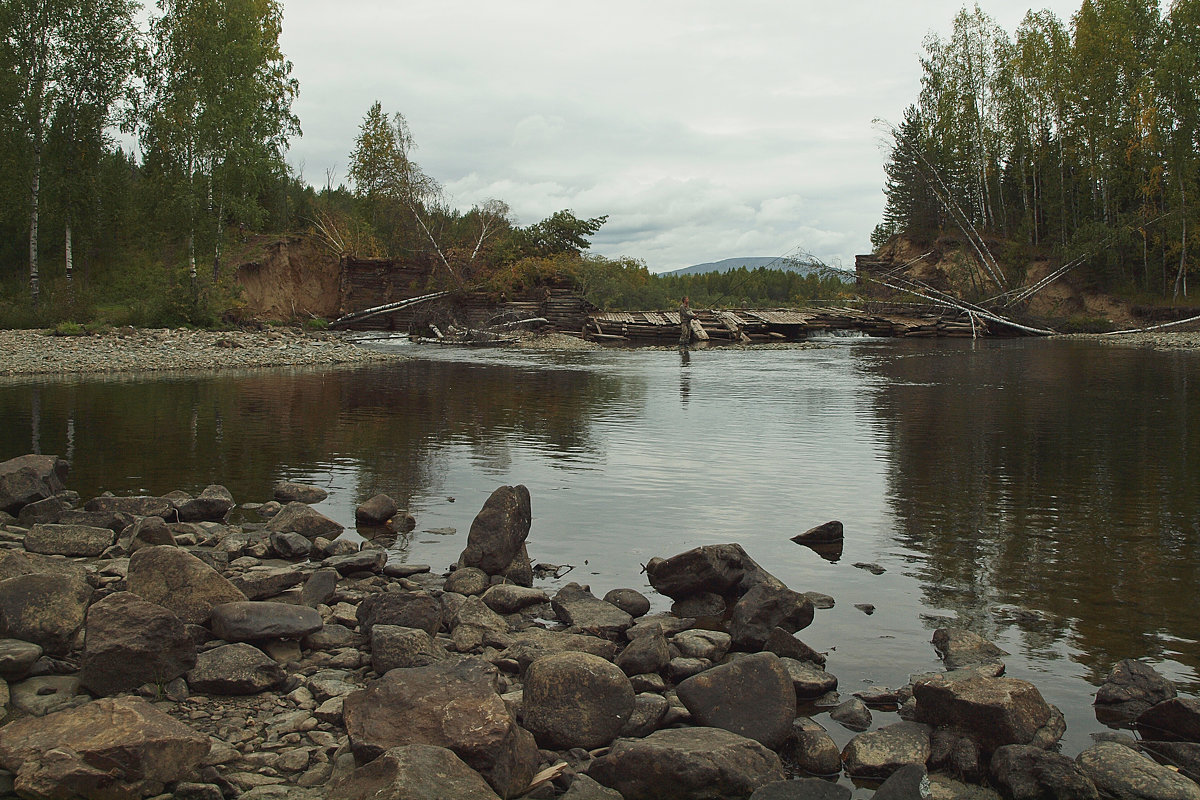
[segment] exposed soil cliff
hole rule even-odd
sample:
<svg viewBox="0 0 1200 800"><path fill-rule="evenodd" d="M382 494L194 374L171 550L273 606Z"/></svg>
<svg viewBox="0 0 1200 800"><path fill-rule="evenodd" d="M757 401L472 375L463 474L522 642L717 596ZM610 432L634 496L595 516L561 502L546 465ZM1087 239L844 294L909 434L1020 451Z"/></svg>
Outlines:
<svg viewBox="0 0 1200 800"><path fill-rule="evenodd" d="M340 267L337 257L311 238L299 234L283 237L258 237L248 242L236 269L236 279L243 291L246 315L260 319L289 319L312 316L332 318L339 314L340 297L339 293Z"/></svg>

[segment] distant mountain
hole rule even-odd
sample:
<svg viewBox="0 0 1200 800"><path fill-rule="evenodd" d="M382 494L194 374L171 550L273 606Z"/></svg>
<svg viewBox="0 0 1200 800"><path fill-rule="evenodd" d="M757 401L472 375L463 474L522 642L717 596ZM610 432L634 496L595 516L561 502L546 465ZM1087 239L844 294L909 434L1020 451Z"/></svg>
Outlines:
<svg viewBox="0 0 1200 800"><path fill-rule="evenodd" d="M742 257L740 258L730 258L719 261L700 264L661 273L663 275L687 275L714 272L726 272L745 266L749 271L762 267L768 267L776 269L797 271L807 275L816 269L810 264L799 260L783 257Z"/></svg>

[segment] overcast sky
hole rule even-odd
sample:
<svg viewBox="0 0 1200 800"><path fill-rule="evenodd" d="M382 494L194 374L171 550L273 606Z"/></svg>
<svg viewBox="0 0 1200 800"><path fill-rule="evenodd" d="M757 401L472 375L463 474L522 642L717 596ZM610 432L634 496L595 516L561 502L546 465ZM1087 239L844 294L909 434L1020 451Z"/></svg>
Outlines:
<svg viewBox="0 0 1200 800"><path fill-rule="evenodd" d="M301 87L295 107L305 135L293 142L288 160L315 186L346 181L348 157L363 117L373 101L405 115L418 146L416 161L444 186L453 204L464 209L493 197L508 202L518 224L528 225L566 207L582 218L608 214L608 222L593 240L593 251L609 257L632 256L655 272L732 257L785 255L799 249L851 268L854 254L870 251L869 234L881 218L886 145L871 121L878 116L896 123L919 92L921 42L931 30L947 36L962 2L793 1L613 0L602 3L538 0L422 2L284 0L283 47ZM1011 34L1031 5L1014 0L989 0L980 6ZM1040 3L1068 24L1080 1Z"/></svg>

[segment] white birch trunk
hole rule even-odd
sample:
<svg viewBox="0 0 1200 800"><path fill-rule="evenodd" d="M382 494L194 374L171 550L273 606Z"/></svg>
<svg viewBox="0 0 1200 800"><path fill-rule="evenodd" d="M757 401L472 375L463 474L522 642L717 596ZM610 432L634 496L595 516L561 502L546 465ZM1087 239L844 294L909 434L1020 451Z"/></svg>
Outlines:
<svg viewBox="0 0 1200 800"><path fill-rule="evenodd" d="M31 184L29 257L30 265L30 284L33 306L38 306L40 291L40 280L38 255L40 188L40 176L41 148L39 135L39 141L35 142L33 158L33 172Z"/></svg>
<svg viewBox="0 0 1200 800"><path fill-rule="evenodd" d="M73 239L72 226L69 218L65 224L64 243L65 265L65 278L69 286L73 281Z"/></svg>

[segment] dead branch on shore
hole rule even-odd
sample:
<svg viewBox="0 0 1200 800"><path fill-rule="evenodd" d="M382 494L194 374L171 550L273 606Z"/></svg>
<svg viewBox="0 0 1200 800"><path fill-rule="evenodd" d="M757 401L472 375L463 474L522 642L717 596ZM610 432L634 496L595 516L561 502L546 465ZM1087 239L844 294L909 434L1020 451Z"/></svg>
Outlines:
<svg viewBox="0 0 1200 800"><path fill-rule="evenodd" d="M1100 335L1114 336L1147 332L1190 323L1200 322L1200 315L1188 318L1136 329L1131 329L1116 331L1106 332Z"/></svg>

